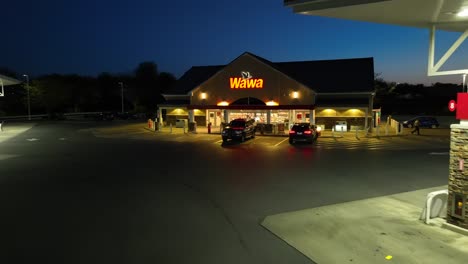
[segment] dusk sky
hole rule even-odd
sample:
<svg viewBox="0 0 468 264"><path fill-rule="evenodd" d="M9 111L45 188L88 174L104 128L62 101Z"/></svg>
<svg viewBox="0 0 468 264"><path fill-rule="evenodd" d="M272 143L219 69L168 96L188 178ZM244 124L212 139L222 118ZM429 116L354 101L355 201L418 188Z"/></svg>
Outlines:
<svg viewBox="0 0 468 264"><path fill-rule="evenodd" d="M283 1L277 0L210 0L198 1L188 0L172 1L150 0L79 0L74 1L60 0L18 0L2 2L2 34L0 67L6 67L18 73L33 76L54 73L68 74L72 73L95 76L102 72L119 73L130 73L143 61L151 61L157 63L159 71L169 72L178 78L192 66L227 64L247 50L272 62L374 57L375 70L387 81L431 84L437 82L462 83L461 75L445 77L426 77L429 30L316 17L294 14L291 9L283 6ZM437 57L441 56L460 33L437 32ZM468 56L468 46L464 44L443 70L468 67L462 60Z"/></svg>

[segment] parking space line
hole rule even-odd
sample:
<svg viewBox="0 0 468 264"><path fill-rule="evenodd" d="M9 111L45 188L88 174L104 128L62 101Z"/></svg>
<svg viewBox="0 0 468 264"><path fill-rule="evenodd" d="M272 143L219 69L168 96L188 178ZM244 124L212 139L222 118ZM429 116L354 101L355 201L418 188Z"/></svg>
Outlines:
<svg viewBox="0 0 468 264"><path fill-rule="evenodd" d="M275 146L275 147L279 145L285 141L289 139L290 138L286 138L273 146Z"/></svg>
<svg viewBox="0 0 468 264"><path fill-rule="evenodd" d="M213 143L217 144L223 142L223 140L219 140Z"/></svg>

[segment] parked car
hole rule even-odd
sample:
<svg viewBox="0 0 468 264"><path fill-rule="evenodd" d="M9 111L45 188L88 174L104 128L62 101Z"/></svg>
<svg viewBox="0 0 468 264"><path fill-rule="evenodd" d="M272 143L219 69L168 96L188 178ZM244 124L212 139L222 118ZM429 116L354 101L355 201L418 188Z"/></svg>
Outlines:
<svg viewBox="0 0 468 264"><path fill-rule="evenodd" d="M127 112L116 112L115 115L116 118L124 120L134 120L138 119L137 115L135 113Z"/></svg>
<svg viewBox="0 0 468 264"><path fill-rule="evenodd" d="M114 120L115 116L114 113L110 112L100 112L94 115L94 119L98 121L110 121Z"/></svg>
<svg viewBox="0 0 468 264"><path fill-rule="evenodd" d="M255 120L251 119L250 120L242 119L234 119L223 129L222 134L222 138L223 142L227 142L229 140L239 140L243 142L248 138L254 138L255 136Z"/></svg>
<svg viewBox="0 0 468 264"><path fill-rule="evenodd" d="M311 144L312 143L319 137L320 133L320 127L317 128L316 126L309 123L296 123L295 122L289 131L289 142L290 144L294 144L297 142L306 142Z"/></svg>
<svg viewBox="0 0 468 264"><path fill-rule="evenodd" d="M53 113L49 113L48 118L48 119L53 120L65 120L67 119L65 115L63 114L65 113L57 112L51 112Z"/></svg>
<svg viewBox="0 0 468 264"><path fill-rule="evenodd" d="M403 127L410 128L414 127L414 122L417 120L415 119L419 119L421 128L437 128L439 127L439 123L437 119L435 117L427 116L418 116L411 119L404 121L403 122Z"/></svg>

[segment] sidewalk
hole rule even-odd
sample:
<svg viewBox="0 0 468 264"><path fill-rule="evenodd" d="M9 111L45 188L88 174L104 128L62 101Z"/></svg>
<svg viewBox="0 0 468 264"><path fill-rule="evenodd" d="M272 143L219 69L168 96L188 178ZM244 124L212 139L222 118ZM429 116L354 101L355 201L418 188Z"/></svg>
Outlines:
<svg viewBox="0 0 468 264"><path fill-rule="evenodd" d="M427 194L433 191L447 189L447 185L432 188L368 199L280 214L266 217L261 225L318 264L351 263L368 264L391 263L414 264L429 263L438 263L455 264L466 263L468 256L468 236L443 228L445 220L441 218L435 219L434 224L428 225L419 220Z"/></svg>
<svg viewBox="0 0 468 264"><path fill-rule="evenodd" d="M357 138L355 137L362 138L394 137L411 136L411 129L405 127L399 135L394 129L390 129L386 130L384 126L380 126L378 130L374 128L371 132L367 133L362 130L355 131L339 132L334 132L330 130L325 130L321 132L321 137L324 138L350 138L348 137ZM426 136L435 136L450 137L450 129L442 129L421 129L421 135ZM188 128L180 128L165 126L167 127L161 127L158 131L154 131L158 133L177 134L192 133L194 132L188 132ZM284 132L280 134L266 133L261 136L289 137L288 131L284 131ZM208 128L204 126L202 127L197 127L196 133L201 134L208 134ZM220 127L213 127L211 130L211 134L221 134ZM145 129L153 131L146 126L145 126ZM257 131L256 135L261 135Z"/></svg>
<svg viewBox="0 0 468 264"><path fill-rule="evenodd" d="M0 131L0 143L16 136L32 128L36 123L19 123L13 122L15 123L11 123L7 122L3 123L2 128Z"/></svg>

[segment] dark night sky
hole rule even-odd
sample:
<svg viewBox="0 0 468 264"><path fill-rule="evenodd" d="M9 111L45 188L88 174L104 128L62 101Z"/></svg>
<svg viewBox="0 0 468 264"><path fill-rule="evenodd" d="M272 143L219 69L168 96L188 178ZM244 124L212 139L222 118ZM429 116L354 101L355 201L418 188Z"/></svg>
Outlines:
<svg viewBox="0 0 468 264"><path fill-rule="evenodd" d="M228 63L247 50L271 61L290 61L374 57L375 69L386 81L417 83L452 82L461 83L461 76L439 77L426 77L428 42L428 30L306 16L295 14L279 0L237 0L206 0L202 1L184 0L177 1L145 0L74 0L16 0L2 3L2 34L0 66L15 70L19 75L26 74L33 76L52 73L72 73L95 76L101 72L120 73L132 72L142 61L154 61L158 66L159 70L169 72L179 77L193 65L219 65ZM460 34L442 32L437 34L438 40L435 47L446 49L437 51L438 58ZM467 57L468 46L464 43L456 57L450 60L446 70L460 67L467 68L462 59Z"/></svg>

